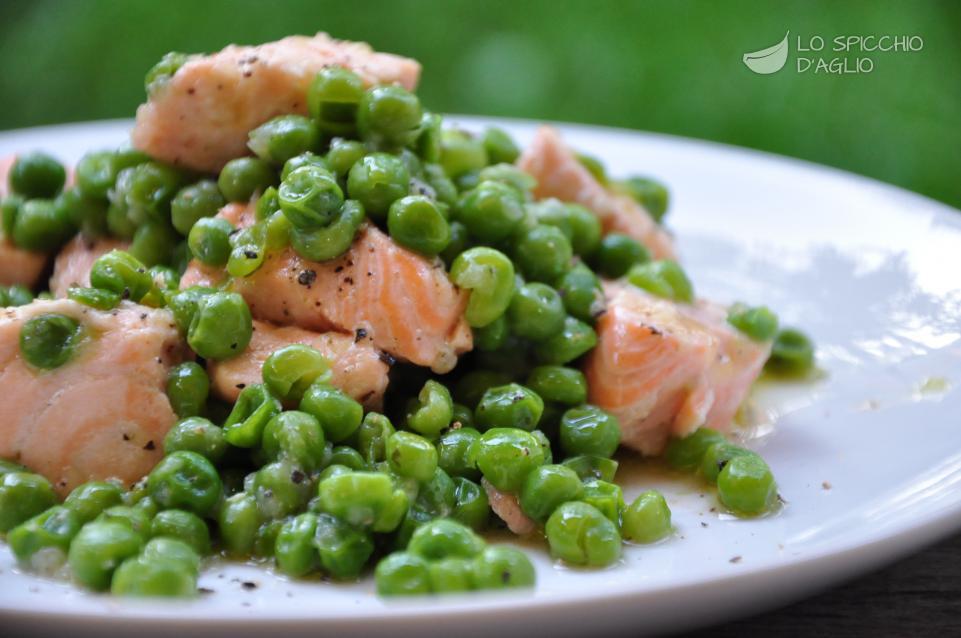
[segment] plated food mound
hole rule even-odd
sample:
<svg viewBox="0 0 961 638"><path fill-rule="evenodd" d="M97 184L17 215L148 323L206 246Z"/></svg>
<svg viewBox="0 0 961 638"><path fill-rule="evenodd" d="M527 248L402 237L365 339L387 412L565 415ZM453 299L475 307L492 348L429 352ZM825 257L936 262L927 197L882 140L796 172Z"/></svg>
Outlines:
<svg viewBox="0 0 961 638"><path fill-rule="evenodd" d="M418 62L319 34L205 55L168 54L150 71L129 146L91 151L71 169L44 152L27 150L0 163L0 388L0 530L22 568L125 596L193 596L205 558L216 555L269 562L287 576L350 580L372 574L380 596L531 587L537 576L528 556L512 546L487 544L482 532L498 526L545 541L552 557L569 565L600 568L618 562L624 543L651 544L672 534L671 511L662 494L650 489L628 503L616 481L618 449L658 457L715 485L720 506L741 517L763 515L778 503L777 483L763 458L724 437L761 370L802 375L813 365L813 345L799 330L779 328L777 316L764 306L724 305L698 297L663 222L669 199L666 187L650 177L613 178L596 158L567 146L556 131L545 126L523 150L501 129L471 132L448 126L414 94L421 70Z"/></svg>

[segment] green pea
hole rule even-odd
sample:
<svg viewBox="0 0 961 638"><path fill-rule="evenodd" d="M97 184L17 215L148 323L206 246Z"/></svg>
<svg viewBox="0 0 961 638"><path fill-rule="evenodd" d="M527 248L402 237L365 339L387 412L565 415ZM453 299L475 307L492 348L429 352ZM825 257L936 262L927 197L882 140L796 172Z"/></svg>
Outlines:
<svg viewBox="0 0 961 638"><path fill-rule="evenodd" d="M572 501L560 505L548 519L545 530L552 557L562 560L572 565L598 567L610 565L619 559L621 554L621 539L617 526L595 507L582 502Z"/></svg>
<svg viewBox="0 0 961 638"><path fill-rule="evenodd" d="M288 114L275 117L249 132L248 147L260 158L268 162L279 165L296 156L314 149L319 145L319 132L317 124L309 118L301 115Z"/></svg>
<svg viewBox="0 0 961 638"><path fill-rule="evenodd" d="M487 352L499 351L507 344L510 334L506 316L502 315L491 323L483 327L473 329L474 346L476 350Z"/></svg>
<svg viewBox="0 0 961 638"><path fill-rule="evenodd" d="M509 134L498 128L492 127L485 130L481 139L488 156L489 161L493 164L502 163L513 164L516 160L520 153L519 149L514 141Z"/></svg>
<svg viewBox="0 0 961 638"><path fill-rule="evenodd" d="M42 252L49 252L55 250L65 243L74 232L74 228L66 211L61 207L56 206L53 201L42 199L31 199L24 202L19 208L10 237L16 245L27 250Z"/></svg>
<svg viewBox="0 0 961 638"><path fill-rule="evenodd" d="M167 509L156 514L151 523L151 534L153 538L166 537L179 539L191 547L198 555L203 556L210 553L210 534L206 523L199 517L189 511L177 509Z"/></svg>
<svg viewBox="0 0 961 638"><path fill-rule="evenodd" d="M126 204L111 201L108 207L106 221L109 234L122 239L132 239L138 225L129 218Z"/></svg>
<svg viewBox="0 0 961 638"><path fill-rule="evenodd" d="M270 355L264 363L262 373L265 384L272 394L287 403L300 403L305 391L317 380L328 381L330 376L330 363L320 352L309 346L301 344L293 344L279 349Z"/></svg>
<svg viewBox="0 0 961 638"><path fill-rule="evenodd" d="M251 553L258 530L263 520L255 498L247 493L241 492L226 499L219 510L217 518L221 543L229 555L240 557L246 557Z"/></svg>
<svg viewBox="0 0 961 638"><path fill-rule="evenodd" d="M106 509L94 520L98 522L117 522L128 526L146 541L151 537L151 512L147 511L138 503L137 506L118 505Z"/></svg>
<svg viewBox="0 0 961 638"><path fill-rule="evenodd" d="M175 291L179 286L179 279L185 272L188 266L192 256L187 240L183 239L175 246L171 254L170 268L177 274L177 285L170 290Z"/></svg>
<svg viewBox="0 0 961 638"><path fill-rule="evenodd" d="M155 265L149 269L149 273L155 285L160 291L165 292L172 291L176 292L179 288L179 282L180 276L176 270L164 265Z"/></svg>
<svg viewBox="0 0 961 638"><path fill-rule="evenodd" d="M24 202L23 198L15 194L10 194L0 199L0 221L2 221L2 227L3 235L8 238L12 238L17 216Z"/></svg>
<svg viewBox="0 0 961 638"><path fill-rule="evenodd" d="M434 561L449 558L460 558L469 559L478 555L485 547L485 542L470 528L458 522L448 519L437 519L421 526L414 532L408 545L408 551L429 561Z"/></svg>
<svg viewBox="0 0 961 638"><path fill-rule="evenodd" d="M387 443L389 439L395 432L395 428L387 417L375 412L367 412L360 426L354 435L356 440L354 444L366 463L370 465L387 461Z"/></svg>
<svg viewBox="0 0 961 638"><path fill-rule="evenodd" d="M207 296L213 293L216 289L198 286L194 286L178 292L172 292L166 296L168 307L172 312L179 331L187 334L191 322L201 303Z"/></svg>
<svg viewBox="0 0 961 638"><path fill-rule="evenodd" d="M512 165L507 163L500 163L485 167L478 172L477 177L478 183L489 181L497 181L514 188L521 196L525 200L531 198L531 192L537 185L537 181L531 175Z"/></svg>
<svg viewBox="0 0 961 638"><path fill-rule="evenodd" d="M544 399L567 405L577 405L585 403L587 398L587 384L585 376L578 369L551 365L534 368L527 377L526 385L534 392Z"/></svg>
<svg viewBox="0 0 961 638"><path fill-rule="evenodd" d="M325 157L327 163L331 171L335 173L339 179L344 179L347 175L354 164L362 159L366 153L366 149L361 142L337 137L331 140L329 149Z"/></svg>
<svg viewBox="0 0 961 638"><path fill-rule="evenodd" d="M84 337L84 330L82 325L74 319L61 314L47 313L32 318L25 322L21 328L19 336L19 347L21 354L29 364L42 369L54 369L67 363L81 344Z"/></svg>
<svg viewBox="0 0 961 638"><path fill-rule="evenodd" d="M184 182L184 175L173 167L154 161L149 161L134 166L128 176L125 189L125 198L127 204L138 221L143 222L149 220L158 221L167 221L171 202Z"/></svg>
<svg viewBox="0 0 961 638"><path fill-rule="evenodd" d="M390 235L399 244L428 256L434 256L443 251L450 241L450 227L444 216L432 199L419 195L412 195L394 201L389 210L387 224Z"/></svg>
<svg viewBox="0 0 961 638"><path fill-rule="evenodd" d="M331 223L323 228L312 230L307 230L296 227L290 229L290 241L293 248L300 256L313 261L321 262L333 259L342 255L350 248L359 229L365 218L364 210L361 204L354 200L347 200L340 208Z"/></svg>
<svg viewBox="0 0 961 638"><path fill-rule="evenodd" d="M328 225L344 202L344 194L332 173L325 169L314 165L305 165L292 171L283 181L278 190L278 198L281 210L295 227L303 229L317 229Z"/></svg>
<svg viewBox="0 0 961 638"><path fill-rule="evenodd" d="M190 56L183 53L171 51L163 55L161 59L147 72L144 82L146 92L148 97L152 97L166 86L169 81L176 73L180 68L190 60Z"/></svg>
<svg viewBox="0 0 961 638"><path fill-rule="evenodd" d="M227 201L236 202L248 202L255 193L263 192L269 187L276 184L278 177L268 162L258 158L243 157L230 160L220 172L217 183L220 190Z"/></svg>
<svg viewBox="0 0 961 638"><path fill-rule="evenodd" d="M27 468L15 462L0 458L0 478L7 474L17 472L26 472Z"/></svg>
<svg viewBox="0 0 961 638"><path fill-rule="evenodd" d="M208 376L204 368L195 362L186 362L174 367L168 374L166 392L174 411L179 417L184 418L203 414L209 393L210 384Z"/></svg>
<svg viewBox="0 0 961 638"><path fill-rule="evenodd" d="M454 505L451 514L451 518L477 531L482 531L487 525L490 514L489 500L485 490L479 485L470 479L458 476L453 478L455 489Z"/></svg>
<svg viewBox="0 0 961 638"><path fill-rule="evenodd" d="M584 483L584 489L579 500L595 507L616 525L620 525L622 512L625 506L621 487L611 482L598 479L590 479Z"/></svg>
<svg viewBox="0 0 961 638"><path fill-rule="evenodd" d="M436 437L439 433L450 425L453 415L453 403L449 390L442 384L432 380L428 380L421 390L413 407L414 409L407 414L407 427L427 437Z"/></svg>
<svg viewBox="0 0 961 638"><path fill-rule="evenodd" d="M155 560L178 566L196 577L200 569L200 557L190 544L177 538L165 537L156 537L148 541L142 550L141 558L149 560Z"/></svg>
<svg viewBox="0 0 961 638"><path fill-rule="evenodd" d="M476 187L466 194L458 208L457 219L466 226L471 236L483 243L497 243L509 237L524 217L523 203L520 195L516 189L497 181L480 182Z"/></svg>
<svg viewBox="0 0 961 638"><path fill-rule="evenodd" d="M133 509L145 515L148 519L152 519L159 511L159 506L153 498L145 495L145 496L132 505L130 505ZM152 529L152 521L151 523L151 531Z"/></svg>
<svg viewBox="0 0 961 638"><path fill-rule="evenodd" d="M701 428L686 437L672 439L668 444L665 451L665 458L671 466L678 469L691 470L698 468L708 448L717 443L726 443L724 436L717 431L707 428Z"/></svg>
<svg viewBox="0 0 961 638"><path fill-rule="evenodd" d="M425 594L431 593L431 583L429 562L424 559L409 552L395 552L382 559L375 568L375 581L378 595L385 596L399 596Z"/></svg>
<svg viewBox="0 0 961 638"><path fill-rule="evenodd" d="M561 296L565 308L570 315L584 322L592 324L606 310L606 302L599 278L584 264L576 264L559 279L556 285L558 292Z"/></svg>
<svg viewBox="0 0 961 638"><path fill-rule="evenodd" d="M70 220L71 227L79 229L85 238L98 238L107 234L107 202L102 199L94 198L84 195L75 187L60 194L54 201L54 205L57 209L57 217Z"/></svg>
<svg viewBox="0 0 961 638"><path fill-rule="evenodd" d="M308 472L319 470L324 462L325 454L325 441L324 434L319 422L312 416L304 412L288 411L277 415L268 422L263 432L262 447L267 457L273 460L286 460Z"/></svg>
<svg viewBox="0 0 961 638"><path fill-rule="evenodd" d="M387 457L391 470L401 476L411 478L421 482L430 480L438 466L439 459L437 449L425 438L409 432L400 431L395 433L388 439L386 449Z"/></svg>
<svg viewBox="0 0 961 638"><path fill-rule="evenodd" d="M314 544L314 538L317 526L317 515L310 513L304 513L287 520L280 529L277 535L274 553L279 570L287 575L294 577L302 577L320 566L320 556Z"/></svg>
<svg viewBox="0 0 961 638"><path fill-rule="evenodd" d="M171 255L179 240L175 230L165 222L155 223L151 222L140 226L134 234L131 244L128 250L131 255L150 267L169 262Z"/></svg>
<svg viewBox="0 0 961 638"><path fill-rule="evenodd" d="M465 318L471 327L485 327L504 314L512 303L515 283L514 264L502 253L489 247L476 247L464 251L454 260L450 270L450 277L458 287L470 290L471 294L465 314Z"/></svg>
<svg viewBox="0 0 961 638"><path fill-rule="evenodd" d="M206 359L224 360L244 352L252 337L252 320L249 309L243 298L238 293L216 292L207 296L198 304L198 308L191 321L187 336L187 342L196 353Z"/></svg>
<svg viewBox="0 0 961 638"><path fill-rule="evenodd" d="M473 561L461 558L448 558L429 563L429 577L431 590L434 594L464 592L473 589Z"/></svg>
<svg viewBox="0 0 961 638"><path fill-rule="evenodd" d="M163 508L175 508L188 510L200 516L207 516L214 508L221 496L222 486L219 475L209 460L199 454L189 451L177 451L165 456L148 476L148 489L151 497Z"/></svg>
<svg viewBox="0 0 961 638"><path fill-rule="evenodd" d="M70 545L68 560L73 576L80 584L95 590L104 590L109 587L112 575L117 566L126 559L136 555L142 550L143 538L128 525L114 521L94 521L83 526Z"/></svg>
<svg viewBox="0 0 961 638"><path fill-rule="evenodd" d="M76 513L81 524L86 523L94 519L107 509L122 503L123 494L120 488L112 483L101 481L94 481L85 483L73 489L64 502L64 506Z"/></svg>
<svg viewBox="0 0 961 638"><path fill-rule="evenodd" d="M196 594L197 574L179 562L171 562L168 556L156 557L139 556L126 559L116 570L111 581L111 593L117 596L138 597L190 597ZM171 539L157 539L162 540L176 542Z"/></svg>
<svg viewBox="0 0 961 638"><path fill-rule="evenodd" d="M183 235L187 235L195 224L201 219L214 216L224 205L225 201L216 183L211 180L202 180L179 190L171 202L171 220L175 229Z"/></svg>
<svg viewBox="0 0 961 638"><path fill-rule="evenodd" d="M331 66L322 69L313 79L307 93L308 109L311 117L318 121L319 128L322 133L334 135L351 135L355 130L358 105L364 95L364 86L360 77L351 71L337 66Z"/></svg>
<svg viewBox="0 0 961 638"><path fill-rule="evenodd" d="M551 442L550 440L543 430L538 429L531 432L540 448L543 456L543 463L548 464L553 463L553 453L551 447Z"/></svg>
<svg viewBox="0 0 961 638"><path fill-rule="evenodd" d="M616 186L641 204L644 208L657 223L661 223L668 209L669 203L669 193L666 187L660 182L650 178L634 176L617 183Z"/></svg>
<svg viewBox="0 0 961 638"><path fill-rule="evenodd" d="M485 432L475 444L472 451L476 465L490 483L499 490L509 492L517 492L521 487L528 473L543 463L543 451L538 441L531 433L515 428L494 428Z"/></svg>
<svg viewBox="0 0 961 638"><path fill-rule="evenodd" d="M458 197L457 187L444 171L443 167L434 163L428 163L423 166L424 179L433 190L437 201L452 207L456 205Z"/></svg>
<svg viewBox="0 0 961 638"><path fill-rule="evenodd" d="M251 550L253 556L264 558L274 557L275 553L277 538L281 529L286 522L286 519L274 519L265 522L259 526L255 535L253 546Z"/></svg>
<svg viewBox="0 0 961 638"><path fill-rule="evenodd" d="M517 428L528 431L535 429L543 412L544 404L540 396L526 387L514 383L490 388L483 395L475 411L475 417L478 428L482 430L488 430L494 428Z"/></svg>
<svg viewBox="0 0 961 638"><path fill-rule="evenodd" d="M571 205L554 198L548 198L541 200L527 203L525 207L529 217L528 224L530 224L528 230L536 224L551 226L562 232L568 241L573 241L574 234Z"/></svg>
<svg viewBox="0 0 961 638"><path fill-rule="evenodd" d="M75 180L77 188L85 197L102 199L106 198L108 191L114 184L119 168L115 159L115 154L111 151L92 151L83 155L77 163L75 169Z"/></svg>
<svg viewBox="0 0 961 638"><path fill-rule="evenodd" d="M109 291L119 295L124 299L139 302L154 289L154 283L145 265L129 253L118 250L113 250L98 258L91 267L90 278L93 287Z"/></svg>
<svg viewBox="0 0 961 638"><path fill-rule="evenodd" d="M30 289L22 285L17 284L12 286L11 286L5 291L6 295L6 306L11 307L17 307L26 305L30 303L35 299Z"/></svg>
<svg viewBox="0 0 961 638"><path fill-rule="evenodd" d="M572 230L571 242L574 253L584 258L589 258L597 252L601 243L602 228L600 220L594 213L585 207L577 204L566 203L570 215L569 220Z"/></svg>
<svg viewBox="0 0 961 638"><path fill-rule="evenodd" d="M57 569L64 563L71 541L79 531L83 523L74 511L63 506L54 506L11 529L7 536L7 541L20 566L40 572L51 573Z"/></svg>
<svg viewBox="0 0 961 638"><path fill-rule="evenodd" d="M669 260L661 260L648 263L635 265L627 274L627 280L632 284L656 296L686 303L692 303L694 299L693 287L683 270L676 262Z"/></svg>
<svg viewBox="0 0 961 638"><path fill-rule="evenodd" d="M368 89L362 96L357 109L357 126L362 138L379 143L393 145L405 144L413 141L418 133L422 115L421 105L416 95L397 85L379 85Z"/></svg>
<svg viewBox="0 0 961 638"><path fill-rule="evenodd" d="M363 456L356 450L346 445L332 446L328 461L328 469L333 466L344 467L356 471L367 471L368 465Z"/></svg>
<svg viewBox="0 0 961 638"><path fill-rule="evenodd" d="M527 515L536 521L543 523L559 505L569 501L579 500L584 490L583 484L577 474L568 467L561 465L543 465L534 469L527 475L520 492L520 503L523 510Z"/></svg>
<svg viewBox="0 0 961 638"><path fill-rule="evenodd" d="M672 532L671 512L662 494L655 490L648 490L637 497L623 512L622 528L625 540L637 543L652 543L662 539Z"/></svg>
<svg viewBox="0 0 961 638"><path fill-rule="evenodd" d="M353 526L331 514L323 513L317 515L317 524L314 542L319 554L322 567L328 574L338 579L353 579L358 576L374 551L374 544L370 534Z"/></svg>
<svg viewBox="0 0 961 638"><path fill-rule="evenodd" d="M164 451L168 454L178 451L188 451L197 453L206 458L213 463L219 462L226 452L227 446L222 429L206 419L198 416L193 416L177 422L167 433L164 439Z"/></svg>
<svg viewBox="0 0 961 638"><path fill-rule="evenodd" d="M229 255L226 262L228 274L234 277L247 277L260 268L266 258L267 246L267 221L262 221L234 232L228 237L229 247Z"/></svg>
<svg viewBox="0 0 961 638"><path fill-rule="evenodd" d="M9 189L27 198L51 198L57 195L63 187L66 179L66 172L64 166L57 160L46 153L35 151L18 156L11 167L8 177Z"/></svg>
<svg viewBox="0 0 961 638"><path fill-rule="evenodd" d="M431 518L441 518L451 516L456 505L456 485L449 475L438 467L434 471L433 475L427 482L420 485L414 507L429 514Z"/></svg>
<svg viewBox="0 0 961 638"><path fill-rule="evenodd" d="M290 515L304 508L311 496L313 485L303 470L285 459L265 465L254 474L250 490L256 500L258 508L265 518L278 518Z"/></svg>
<svg viewBox="0 0 961 638"><path fill-rule="evenodd" d="M525 233L515 242L514 249L515 262L525 277L531 280L543 282L553 282L565 273L570 267L570 263L573 255L571 243L561 230L553 226L543 225L538 225Z"/></svg>
<svg viewBox="0 0 961 638"><path fill-rule="evenodd" d="M619 233L610 233L602 239L594 257L597 270L605 276L611 278L619 278L627 274L632 267L638 264L647 264L651 259L649 251L640 243L629 236Z"/></svg>
<svg viewBox="0 0 961 638"><path fill-rule="evenodd" d="M715 484L720 473L729 461L738 456L753 454L755 453L726 442L720 442L709 446L706 450L702 458L699 469L702 476L708 483Z"/></svg>
<svg viewBox="0 0 961 638"><path fill-rule="evenodd" d="M560 443L568 456L581 455L591 455L610 458L617 449L620 439L620 426L616 417L594 406L586 405L572 408L565 412L560 424Z"/></svg>
<svg viewBox="0 0 961 638"><path fill-rule="evenodd" d="M769 467L761 457L755 454L746 454L729 459L717 478L718 495L722 504L741 515L757 515L769 510L777 501L777 485Z"/></svg>
<svg viewBox="0 0 961 638"><path fill-rule="evenodd" d="M761 342L771 340L776 336L778 325L778 316L765 306L749 307L742 304L734 304L729 310L727 319L729 323L752 340Z"/></svg>
<svg viewBox="0 0 961 638"><path fill-rule="evenodd" d="M355 163L348 173L347 188L350 198L358 200L363 206L368 215L377 220L384 220L393 202L407 195L409 189L410 175L408 169L398 157L385 153L371 153Z"/></svg>
<svg viewBox="0 0 961 638"><path fill-rule="evenodd" d="M276 187L272 186L266 189L257 199L255 206L255 220L262 221L272 217L276 213L280 212L279 194Z"/></svg>
<svg viewBox="0 0 961 638"><path fill-rule="evenodd" d="M439 162L450 177L455 178L471 171L482 169L490 163L483 141L462 130L451 129L441 131L440 150L440 157Z"/></svg>
<svg viewBox="0 0 961 638"><path fill-rule="evenodd" d="M474 559L473 573L475 586L479 589L488 589L495 590L500 589L529 588L534 586L536 579L535 570L529 558L522 551L512 547L502 546L490 546Z"/></svg>
<svg viewBox="0 0 961 638"><path fill-rule="evenodd" d="M299 168L306 166L312 166L325 171L332 172L325 157L321 156L309 151L306 151L292 157L285 161L280 175L281 181L286 180L291 173Z"/></svg>
<svg viewBox="0 0 961 638"><path fill-rule="evenodd" d="M441 436L437 444L438 456L438 466L451 476L478 479L480 475L472 461L471 452L472 445L480 438L480 432L472 427L461 427L456 429L452 429Z"/></svg>
<svg viewBox="0 0 961 638"><path fill-rule="evenodd" d="M511 330L517 336L534 341L543 341L559 333L564 327L565 311L560 295L550 286L540 283L527 283L516 289L511 299L508 311Z"/></svg>
<svg viewBox="0 0 961 638"><path fill-rule="evenodd" d="M557 365L566 364L585 354L595 347L597 343L597 335L592 326L569 316L564 319L561 331L535 345L534 355L540 362Z"/></svg>
<svg viewBox="0 0 961 638"><path fill-rule="evenodd" d="M511 382L511 376L503 372L480 369L470 371L462 377L455 387L454 396L458 401L468 407L476 407L485 392L488 388L507 384Z"/></svg>
<svg viewBox="0 0 961 638"><path fill-rule="evenodd" d="M363 418L363 408L359 403L338 389L323 383L316 383L307 389L299 405L299 409L312 415L320 422L327 440L337 443L347 440L359 427Z"/></svg>
<svg viewBox="0 0 961 638"><path fill-rule="evenodd" d="M810 372L814 366L814 346L810 338L800 331L793 328L786 328L779 331L774 340L770 357L767 362L765 367L774 373L789 376L801 376Z"/></svg>

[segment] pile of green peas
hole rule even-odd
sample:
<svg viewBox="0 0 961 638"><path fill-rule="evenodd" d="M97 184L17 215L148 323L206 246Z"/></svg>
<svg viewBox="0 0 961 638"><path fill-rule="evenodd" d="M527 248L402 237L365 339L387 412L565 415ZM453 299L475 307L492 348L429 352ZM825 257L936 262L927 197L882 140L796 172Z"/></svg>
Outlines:
<svg viewBox="0 0 961 638"><path fill-rule="evenodd" d="M307 92L308 115L280 115L249 133L250 156L229 161L218 175L195 175L127 148L89 153L76 166L76 185L64 191L64 166L40 152L19 157L10 173L10 194L0 202L4 235L25 249L53 252L77 231L89 238L111 236L130 240L130 249L102 255L91 268L91 286L70 288L69 298L105 311L125 300L170 309L190 348L203 359L222 360L242 353L252 337L251 313L239 294L203 286L179 290L179 279L190 259L225 269L232 278L252 275L272 252L288 246L309 261L332 260L347 251L365 221L380 226L400 245L447 265L453 283L471 292L466 312L476 348L455 372L415 384L392 381L383 413L371 412L330 384L330 364L317 350L297 344L280 349L265 362L262 383L245 387L233 406L214 399L203 363L187 362L172 368L165 389L179 420L164 438L164 458L145 479L132 487L97 481L80 485L61 504L47 479L0 460L0 526L21 566L50 573L65 564L78 584L129 596L194 596L202 560L212 554L273 561L280 572L296 578L318 573L346 581L373 570L378 593L389 596L533 586L536 574L528 557L515 548L487 545L477 533L496 525L486 489L508 493L542 534L553 557L570 565L600 567L619 560L624 542L653 543L672 534L671 512L662 494L647 490L628 503L614 480L620 428L615 417L587 403L587 382L575 363L597 343L593 325L606 308L599 278L623 278L652 294L686 304L694 299L691 283L677 262L653 260L644 246L624 234L603 234L596 216L577 204L533 198L534 180L513 166L519 150L508 134L493 127L479 135L442 127L442 117L424 110L415 95L397 86L365 87L356 73L331 66L317 75ZM773 504L777 488L763 459L704 430L672 444L667 458L717 484L721 502L742 516L763 513ZM769 309L735 306L728 321L754 341L774 341L769 369L797 374L813 366L813 345L800 331L781 329ZM79 321L60 315L44 315L26 323L20 345L30 364L47 370L68 362L84 332ZM651 178L609 179L600 163L585 156L581 161L603 182L640 202L659 223L668 208L668 190ZM253 202L256 222L243 230L214 215L228 202ZM187 58L170 53L147 76L148 93L166 81ZM18 285L0 290L0 306L29 304L33 293Z"/></svg>

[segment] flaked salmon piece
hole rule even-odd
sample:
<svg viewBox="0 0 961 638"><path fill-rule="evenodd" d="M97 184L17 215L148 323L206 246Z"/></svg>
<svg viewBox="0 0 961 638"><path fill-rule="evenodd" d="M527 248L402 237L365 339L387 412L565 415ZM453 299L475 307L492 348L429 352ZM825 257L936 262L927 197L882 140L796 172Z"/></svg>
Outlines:
<svg viewBox="0 0 961 638"><path fill-rule="evenodd" d="M0 403L0 458L16 460L51 480L61 496L87 480L115 478L128 485L143 477L163 457L162 440L176 418L164 390L170 367L180 362L187 353L170 312L124 302L116 309L105 313L66 299L33 301L30 305L0 311L0 384L5 399ZM49 313L66 314L82 323L88 335L72 360L53 370L37 371L22 358L19 348L20 327L30 318Z"/></svg>
<svg viewBox="0 0 961 638"><path fill-rule="evenodd" d="M388 382L389 367L367 337L359 339L351 335L336 332L318 333L291 326L277 326L263 321L254 321L253 334L249 347L240 355L221 362L211 360L207 362L213 391L220 398L233 402L245 386L262 382L262 365L274 351L291 344L303 344L313 347L323 354L331 362L332 384L371 410L379 410Z"/></svg>
<svg viewBox="0 0 961 638"><path fill-rule="evenodd" d="M526 535L535 531L537 527L536 523L524 513L516 495L500 491L486 480L482 478L481 483L487 494L492 511L504 521L510 531L518 535Z"/></svg>
<svg viewBox="0 0 961 638"><path fill-rule="evenodd" d="M578 203L593 211L600 219L605 233L616 232L626 234L646 246L657 259L673 258L675 253L671 236L659 226L642 206L629 196L613 192L600 183L578 160L572 150L567 147L556 130L545 126L538 130L531 143L518 159L517 166L538 180L533 194L539 199L553 197L564 201Z"/></svg>
<svg viewBox="0 0 961 638"><path fill-rule="evenodd" d="M606 283L607 311L597 322L598 345L588 356L584 367L589 387L589 401L613 413L621 421L622 443L647 455L660 454L670 436L683 436L702 426L709 426L723 431L729 429L734 413L747 394L769 354L771 344L753 342L728 325L725 308L702 300L692 305L676 303L654 297L635 287L622 283Z"/></svg>
<svg viewBox="0 0 961 638"><path fill-rule="evenodd" d="M430 260L399 246L375 226L367 225L360 230L352 247L342 257L321 263L304 260L290 246L266 256L261 267L249 277L234 279L230 286L245 298L254 317L280 325L293 325L317 332L335 331L369 338L374 346L397 358L430 368L437 373L449 372L456 364L458 355L472 349L472 333L464 318L468 295L451 284L441 260ZM221 270L203 266L193 261L181 279L181 288L219 283L224 276ZM246 205L230 204L217 214L239 227L249 224L251 215Z"/></svg>
<svg viewBox="0 0 961 638"><path fill-rule="evenodd" d="M32 287L37 283L46 266L48 259L47 254L25 250L18 247L0 231L0 285L7 286L20 284ZM6 195L9 172L16 158L15 154L0 158L0 197Z"/></svg>
<svg viewBox="0 0 961 638"><path fill-rule="evenodd" d="M172 77L166 85L156 90L138 110L132 136L134 146L160 160L205 172L218 172L228 160L248 154L246 145L249 131L280 114L307 114L307 89L317 72L327 66L341 66L356 72L367 85L397 83L412 91L419 80L420 64L412 59L373 51L368 44L335 40L323 32L312 37L294 36L258 46L228 46L217 54L192 56Z"/></svg>
<svg viewBox="0 0 961 638"><path fill-rule="evenodd" d="M73 286L89 287L90 283L90 271L93 264L99 257L115 249L122 250L129 248L129 242L111 238L102 238L94 240L89 240L78 234L63 247L55 259L53 271L49 284L51 293L58 297L65 297L69 288Z"/></svg>

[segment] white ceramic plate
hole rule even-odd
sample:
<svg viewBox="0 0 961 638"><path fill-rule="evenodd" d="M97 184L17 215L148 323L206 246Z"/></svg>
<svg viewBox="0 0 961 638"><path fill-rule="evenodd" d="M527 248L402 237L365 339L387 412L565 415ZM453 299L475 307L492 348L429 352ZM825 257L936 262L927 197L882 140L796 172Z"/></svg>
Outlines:
<svg viewBox="0 0 961 638"><path fill-rule="evenodd" d="M634 172L659 176L671 187L673 202L669 219L699 294L723 301L742 300L771 305L786 322L803 327L817 341L824 378L814 383L760 387L754 394L761 423L751 444L762 451L774 470L788 505L777 515L753 522L727 518L713 511L714 496L696 486L628 466L622 473L628 497L651 485L667 493L675 515L677 537L653 547L629 548L621 565L602 571L582 572L558 568L537 551L538 586L534 592L409 601L385 601L374 596L370 581L350 586L288 581L255 567L230 565L209 569L200 584L215 591L193 602L135 603L83 593L72 587L16 572L7 548L0 548L0 613L7 628L48 629L96 635L136 632L146 634L203 629L232 636L273 634L350 635L583 635L604 630L638 633L689 628L784 603L913 551L961 527L961 339L961 213L925 198L851 174L757 152L665 136L567 125L561 127L570 143L604 159L613 175ZM0 135L0 154L39 147L74 162L86 149L112 147L124 139L129 121L22 130ZM535 125L514 121L498 121L522 141L529 139ZM483 125L483 119L459 118L470 129Z"/></svg>

